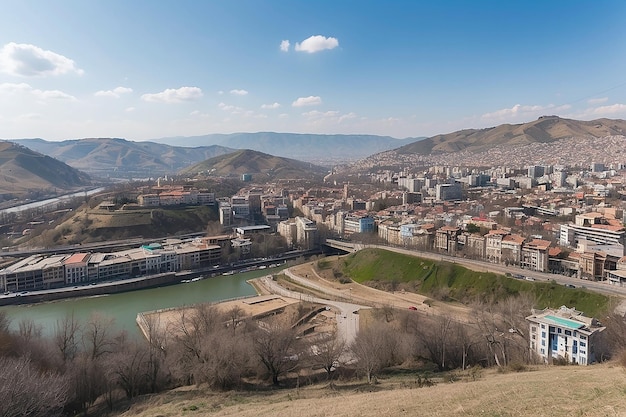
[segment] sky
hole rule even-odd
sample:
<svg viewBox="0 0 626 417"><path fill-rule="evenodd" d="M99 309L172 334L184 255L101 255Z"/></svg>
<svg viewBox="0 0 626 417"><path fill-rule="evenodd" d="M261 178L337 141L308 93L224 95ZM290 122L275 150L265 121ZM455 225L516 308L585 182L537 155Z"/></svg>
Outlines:
<svg viewBox="0 0 626 417"><path fill-rule="evenodd" d="M399 138L429 136L458 130L528 122L546 114L588 121L599 118L626 119L626 1L620 0L579 1L575 0L463 1L382 1L206 0L198 1L93 0L59 1L0 0L0 139L39 138L58 140L92 137L117 137L138 141L165 137L260 131L331 134L375 134Z"/></svg>

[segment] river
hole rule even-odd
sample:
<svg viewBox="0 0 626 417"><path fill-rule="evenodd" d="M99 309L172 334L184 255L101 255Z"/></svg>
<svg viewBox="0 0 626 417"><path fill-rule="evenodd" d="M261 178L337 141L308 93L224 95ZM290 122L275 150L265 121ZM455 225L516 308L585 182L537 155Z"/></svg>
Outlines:
<svg viewBox="0 0 626 417"><path fill-rule="evenodd" d="M214 302L238 297L256 295L254 288L245 281L250 279L276 272L277 268L273 270L267 269L225 276L218 276L193 282L157 288L108 295L70 299L38 304L0 307L0 311L6 312L11 321L12 327L17 328L18 323L23 320L33 320L37 326L41 326L44 335L52 335L57 322L73 312L76 318L84 322L95 313L114 319L114 330L125 330L131 335L140 333L135 321L137 313L147 311L195 304L205 302Z"/></svg>

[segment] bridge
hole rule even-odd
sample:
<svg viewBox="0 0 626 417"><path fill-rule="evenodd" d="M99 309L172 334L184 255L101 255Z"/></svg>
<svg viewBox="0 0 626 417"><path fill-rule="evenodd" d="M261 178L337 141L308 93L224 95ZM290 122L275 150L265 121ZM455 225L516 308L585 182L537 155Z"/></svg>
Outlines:
<svg viewBox="0 0 626 417"><path fill-rule="evenodd" d="M349 253L353 253L363 249L365 245L358 243L351 242L333 239L326 239L325 245L330 247L336 249Z"/></svg>

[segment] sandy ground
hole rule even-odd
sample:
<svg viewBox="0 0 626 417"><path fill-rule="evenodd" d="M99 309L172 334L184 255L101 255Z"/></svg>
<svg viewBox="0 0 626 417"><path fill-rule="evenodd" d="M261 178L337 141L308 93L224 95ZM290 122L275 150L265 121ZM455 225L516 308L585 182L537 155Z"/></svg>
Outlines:
<svg viewBox="0 0 626 417"><path fill-rule="evenodd" d="M227 312L236 307L240 308L243 315L250 317L258 317L265 316L274 312L279 312L291 305L298 303L299 300L271 294L264 290L265 294L254 297L249 297L212 304L221 312ZM138 315L137 322L145 336L150 322L161 331L175 331L176 327L180 322L182 316L192 314L195 308L194 306L187 306L141 313Z"/></svg>

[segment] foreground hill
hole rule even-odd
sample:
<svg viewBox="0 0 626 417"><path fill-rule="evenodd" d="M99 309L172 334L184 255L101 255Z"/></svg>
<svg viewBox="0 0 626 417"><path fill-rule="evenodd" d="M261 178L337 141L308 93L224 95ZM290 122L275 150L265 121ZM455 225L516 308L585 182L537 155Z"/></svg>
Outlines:
<svg viewBox="0 0 626 417"><path fill-rule="evenodd" d="M600 137L626 134L626 121L620 120L601 119L590 121L583 121L560 118L556 116L544 116L535 121L515 125L505 124L491 128L463 130L447 134L438 135L400 147L395 151L401 154L412 153L427 154L456 152L465 150L474 151L483 151L499 145L523 145L537 142L544 143L575 137Z"/></svg>
<svg viewBox="0 0 626 417"><path fill-rule="evenodd" d="M56 191L67 191L90 184L90 177L86 174L69 166L64 163L49 156L43 155L25 147L11 142L1 141L0 146L0 193L7 195L22 196L34 190L45 190L56 189Z"/></svg>
<svg viewBox="0 0 626 417"><path fill-rule="evenodd" d="M167 143L174 143L185 146L195 146L212 144L241 149L249 149L273 155L311 162L329 163L334 161L341 162L360 159L379 152L396 148L409 143L423 139L423 137L414 138L398 139L387 136L365 135L329 135L263 132L253 133L215 134L200 136L153 139L154 142Z"/></svg>
<svg viewBox="0 0 626 417"><path fill-rule="evenodd" d="M216 145L196 147L192 148L168 145L150 142L134 142L117 138L88 138L55 142L51 142L40 139L21 139L12 141L41 153L48 155L66 163L75 168L100 176L160 176L174 173L183 168L211 157L226 154L235 150Z"/></svg>
<svg viewBox="0 0 626 417"><path fill-rule="evenodd" d="M321 178L327 171L327 169L310 163L271 155L251 150L241 150L225 155L215 157L194 165L181 171L181 174L190 175L200 173L218 176L240 176L243 174L252 174L254 181L267 181L275 179L289 179L293 178L306 179Z"/></svg>
<svg viewBox="0 0 626 417"><path fill-rule="evenodd" d="M339 383L333 388L323 385L305 386L295 389L260 392L235 392L221 393L202 388L186 388L140 399L126 412L120 415L125 417L172 416L176 415L260 417L286 415L295 417L314 416L505 416L611 416L626 415L626 374L621 366L610 364L586 366L539 366L527 372L500 373L492 370L482 370L475 382L466 372L447 379L456 383L444 382L442 378L433 378L437 383L433 386L419 388L416 374L402 377L383 377L374 387L366 384L343 385Z"/></svg>

